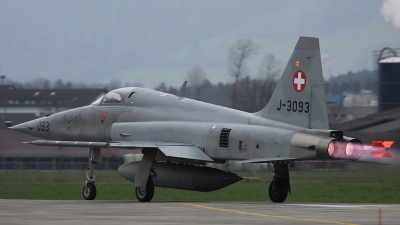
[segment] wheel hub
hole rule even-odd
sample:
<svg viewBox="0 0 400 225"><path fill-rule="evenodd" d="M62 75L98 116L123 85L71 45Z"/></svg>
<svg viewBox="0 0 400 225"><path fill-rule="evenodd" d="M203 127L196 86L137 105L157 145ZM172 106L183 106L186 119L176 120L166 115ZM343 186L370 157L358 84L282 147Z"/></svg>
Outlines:
<svg viewBox="0 0 400 225"><path fill-rule="evenodd" d="M137 191L138 191L138 195L141 197L145 197L146 195L146 190L144 189L138 188Z"/></svg>
<svg viewBox="0 0 400 225"><path fill-rule="evenodd" d="M87 198L90 194L90 188L87 186L86 185L84 192L84 194Z"/></svg>

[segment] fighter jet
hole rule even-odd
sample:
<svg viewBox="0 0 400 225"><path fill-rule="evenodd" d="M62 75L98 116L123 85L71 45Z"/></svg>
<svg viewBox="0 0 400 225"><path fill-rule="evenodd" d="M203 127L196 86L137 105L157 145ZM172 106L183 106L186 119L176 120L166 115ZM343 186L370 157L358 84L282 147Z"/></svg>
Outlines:
<svg viewBox="0 0 400 225"><path fill-rule="evenodd" d="M272 202L284 202L291 190L288 167L298 161L325 161L340 160L357 161L363 156L364 148L360 140L344 136L342 131L329 130L319 43L318 38L308 37L300 37L272 96L268 104L259 112L249 113L190 99L184 97L185 82L178 94L174 95L137 87L126 87L111 91L90 105L50 115L11 127L14 130L44 139L28 143L43 146L66 146L87 147L89 151L89 158L86 181L83 188L83 197L87 200L93 200L96 196L95 178L93 171L95 165L102 162L101 148L110 148L140 149L143 154L142 161L124 163L118 170L121 175L128 180L134 182L137 199L142 202L152 201L155 186L206 192L223 188L243 179L236 174L206 166L206 162L224 163L228 160L234 160L243 163L273 163L274 175L269 187L269 196Z"/></svg>

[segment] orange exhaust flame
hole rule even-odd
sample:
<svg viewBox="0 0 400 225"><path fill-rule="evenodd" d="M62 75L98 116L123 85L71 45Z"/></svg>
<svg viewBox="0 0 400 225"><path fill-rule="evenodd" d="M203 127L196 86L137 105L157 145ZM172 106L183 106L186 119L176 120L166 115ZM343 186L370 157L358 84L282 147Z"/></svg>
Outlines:
<svg viewBox="0 0 400 225"><path fill-rule="evenodd" d="M388 149L394 144L394 141L386 141L382 142L383 146Z"/></svg>
<svg viewBox="0 0 400 225"><path fill-rule="evenodd" d="M373 146L371 147L378 148L390 148L394 143L394 141L372 141L371 145Z"/></svg>
<svg viewBox="0 0 400 225"><path fill-rule="evenodd" d="M371 146L364 146L365 150L370 151L371 151L371 156L374 158L394 158L394 156L389 152L389 148L394 144L394 141L372 141Z"/></svg>

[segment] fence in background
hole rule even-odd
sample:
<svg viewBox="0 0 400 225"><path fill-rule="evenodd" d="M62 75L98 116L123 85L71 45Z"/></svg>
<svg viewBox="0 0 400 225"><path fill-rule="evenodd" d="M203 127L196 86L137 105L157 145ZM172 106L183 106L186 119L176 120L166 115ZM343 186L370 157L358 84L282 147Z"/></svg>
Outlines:
<svg viewBox="0 0 400 225"><path fill-rule="evenodd" d="M0 182L84 182L86 178L86 168L88 164L88 158L58 158L54 157L44 158L26 158L17 157L13 158L0 158L1 165L0 170ZM315 179L315 175L310 174L314 171L323 171L317 179L324 181L338 180L339 178L332 177L330 172L345 171L353 170L348 164L327 162L328 163L296 163L294 167L290 167L290 170L300 172L301 176L296 175L300 181L311 181ZM208 166L237 173L243 177L248 177L259 178L265 180L270 180L273 175L273 165L268 163L256 164L242 164L232 161L230 161L225 164L208 164ZM119 157L103 157L103 163L96 164L94 174L97 180L103 182L128 182L118 174L117 170L121 165L129 159ZM344 180L353 180L352 174L344 178Z"/></svg>

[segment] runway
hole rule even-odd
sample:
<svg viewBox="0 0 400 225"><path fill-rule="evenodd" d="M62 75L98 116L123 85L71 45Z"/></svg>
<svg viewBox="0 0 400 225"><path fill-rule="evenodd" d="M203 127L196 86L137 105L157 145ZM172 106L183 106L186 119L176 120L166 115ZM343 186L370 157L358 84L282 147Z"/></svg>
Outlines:
<svg viewBox="0 0 400 225"><path fill-rule="evenodd" d="M29 225L34 224L50 224L54 225L73 224L94 224L98 225L105 224L167 224L280 224L370 224L377 225L381 219L381 224L399 224L400 216L400 205L376 204L294 204L288 203L278 204L259 202L160 202L141 203L136 201L72 201L66 200L62 201L56 200L52 201L46 200L0 200L0 225L19 224ZM379 208L381 212L381 218L379 218Z"/></svg>

